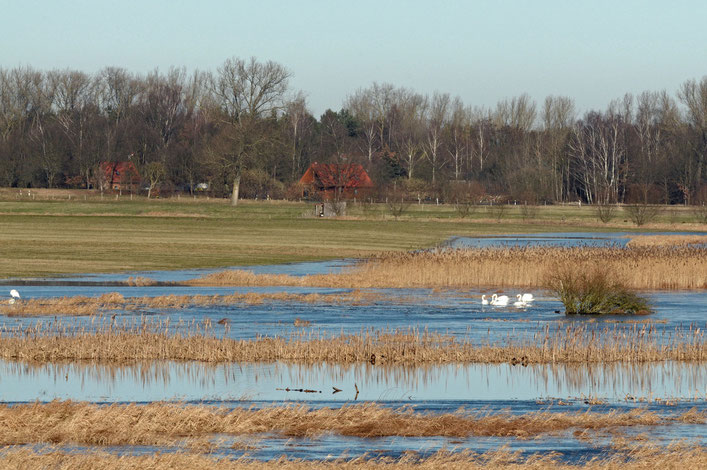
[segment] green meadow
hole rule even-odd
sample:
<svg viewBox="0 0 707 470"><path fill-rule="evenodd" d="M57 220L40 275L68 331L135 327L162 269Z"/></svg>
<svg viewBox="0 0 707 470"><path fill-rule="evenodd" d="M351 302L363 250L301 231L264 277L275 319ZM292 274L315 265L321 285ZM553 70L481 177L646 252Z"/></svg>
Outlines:
<svg viewBox="0 0 707 470"><path fill-rule="evenodd" d="M148 200L143 197L98 196L90 193L51 191L20 194L16 191L4 190L0 193L0 278L25 277L86 272L113 272L139 270L165 270L292 262L369 256L382 251L429 248L453 236L546 232L599 231L628 231L638 229L619 212L609 225L599 222L593 208L585 206L541 206L531 211L511 205L500 215L485 207L475 208L463 218L452 205L410 204L399 218L393 217L385 204L350 204L347 216L336 218L313 218L313 202L243 201L235 208L227 200L201 197L197 199L186 197ZM683 231L703 229L689 208L664 208L657 221L639 230Z"/></svg>

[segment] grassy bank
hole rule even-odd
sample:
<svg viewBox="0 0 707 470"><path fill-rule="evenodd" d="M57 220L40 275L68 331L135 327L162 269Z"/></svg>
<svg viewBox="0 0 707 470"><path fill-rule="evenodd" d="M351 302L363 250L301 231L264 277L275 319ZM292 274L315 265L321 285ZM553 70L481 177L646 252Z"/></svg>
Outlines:
<svg viewBox="0 0 707 470"><path fill-rule="evenodd" d="M336 219L311 218L312 203L269 201L244 201L235 209L222 199L187 198L155 200L103 197L95 194L87 195L57 191L50 192L34 191L30 197L25 189L21 196L16 189L0 191L0 215L3 219L0 235L0 278L83 272L115 272L135 270L196 268L275 263L369 256L386 251L399 251L430 247L450 237L506 233L632 230L632 224L622 219L608 226L598 222L592 208L572 206L541 206L533 219L524 219L519 207L509 207L502 219L497 220L481 209L465 219L460 217L451 205L411 205L404 215L396 219L388 215L384 204L352 207L348 216ZM705 230L686 208L675 208L675 214L641 230Z"/></svg>

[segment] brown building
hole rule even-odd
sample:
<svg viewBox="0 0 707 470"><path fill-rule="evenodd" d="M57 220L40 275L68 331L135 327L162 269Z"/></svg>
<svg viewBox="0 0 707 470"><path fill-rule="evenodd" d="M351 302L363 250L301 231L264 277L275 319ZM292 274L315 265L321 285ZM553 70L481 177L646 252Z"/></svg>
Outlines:
<svg viewBox="0 0 707 470"><path fill-rule="evenodd" d="M100 166L104 174L107 187L113 190L122 191L138 191L141 178L133 163L129 161L124 161L120 162L103 162Z"/></svg>

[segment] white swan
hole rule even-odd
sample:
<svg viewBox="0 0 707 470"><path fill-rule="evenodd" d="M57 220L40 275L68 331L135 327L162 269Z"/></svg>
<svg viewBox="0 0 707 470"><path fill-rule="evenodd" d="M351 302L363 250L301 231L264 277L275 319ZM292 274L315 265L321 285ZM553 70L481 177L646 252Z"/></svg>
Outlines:
<svg viewBox="0 0 707 470"><path fill-rule="evenodd" d="M497 294L493 294L491 302L491 305L498 306L503 306L507 305L509 301L509 297L505 295L498 296Z"/></svg>
<svg viewBox="0 0 707 470"><path fill-rule="evenodd" d="M490 302L486 299L486 295L482 295L481 297L481 301L482 305L488 305L489 303Z"/></svg>
<svg viewBox="0 0 707 470"><path fill-rule="evenodd" d="M524 308L527 306L527 302L523 300L521 294L517 294L517 299L518 299L513 305L518 308Z"/></svg>
<svg viewBox="0 0 707 470"><path fill-rule="evenodd" d="M13 289L10 292L11 298L9 301L10 304L14 304L16 300L20 299L21 298L19 293L17 290Z"/></svg>
<svg viewBox="0 0 707 470"><path fill-rule="evenodd" d="M524 302L531 302L535 300L533 294L531 293L524 293L520 299L518 300L522 300Z"/></svg>

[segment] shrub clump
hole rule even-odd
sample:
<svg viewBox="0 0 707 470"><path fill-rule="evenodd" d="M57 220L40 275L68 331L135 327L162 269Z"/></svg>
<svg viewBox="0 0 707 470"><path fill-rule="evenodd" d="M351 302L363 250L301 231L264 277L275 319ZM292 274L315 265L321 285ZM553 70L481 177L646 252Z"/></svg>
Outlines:
<svg viewBox="0 0 707 470"><path fill-rule="evenodd" d="M608 272L597 267L589 271L579 272L575 269L569 268L561 269L549 277L548 288L560 299L564 306L566 314L650 314L650 305L648 300L632 291L623 283L615 279Z"/></svg>

